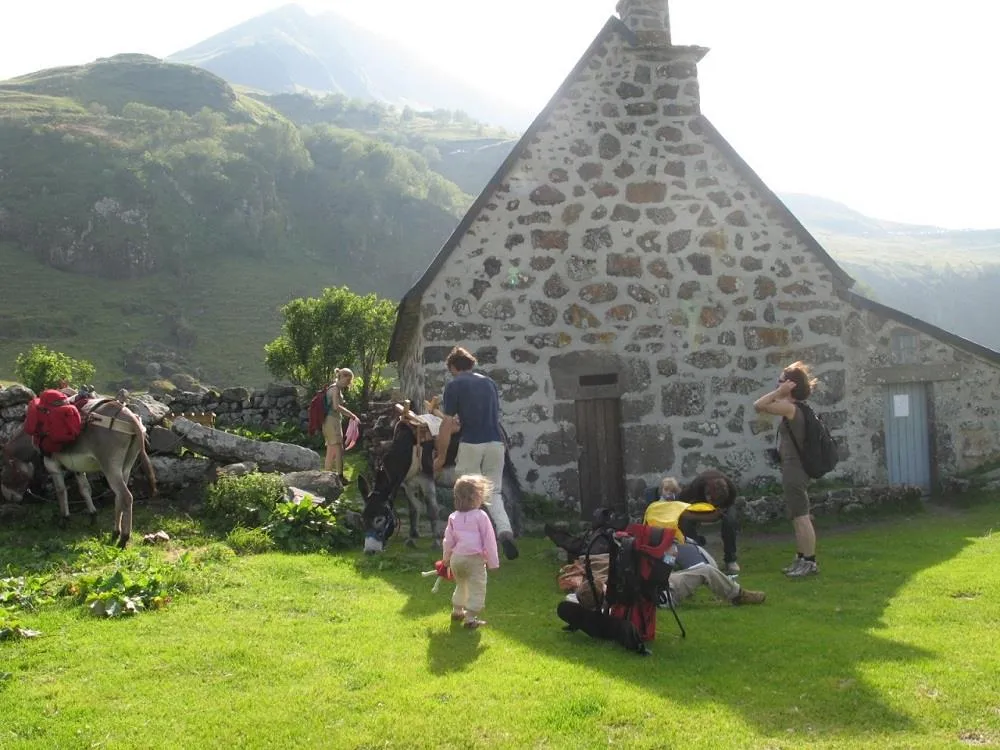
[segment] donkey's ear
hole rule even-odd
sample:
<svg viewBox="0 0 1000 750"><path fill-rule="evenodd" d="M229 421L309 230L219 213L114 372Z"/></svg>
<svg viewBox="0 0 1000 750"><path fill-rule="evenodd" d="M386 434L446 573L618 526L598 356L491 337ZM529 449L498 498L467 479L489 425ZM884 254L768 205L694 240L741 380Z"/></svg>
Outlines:
<svg viewBox="0 0 1000 750"><path fill-rule="evenodd" d="M370 493L369 485L368 481L363 474L359 474L357 480L358 487L360 494L362 498L367 498Z"/></svg>

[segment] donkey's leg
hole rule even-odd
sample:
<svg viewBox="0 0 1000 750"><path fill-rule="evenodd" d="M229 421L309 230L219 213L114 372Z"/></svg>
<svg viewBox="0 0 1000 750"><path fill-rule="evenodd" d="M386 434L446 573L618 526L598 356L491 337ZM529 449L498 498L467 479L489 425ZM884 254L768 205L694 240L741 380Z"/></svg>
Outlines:
<svg viewBox="0 0 1000 750"><path fill-rule="evenodd" d="M437 499L437 488L433 477L429 475L421 474L419 479L420 483L420 490L423 495L426 506L427 515L430 523L432 542L435 547L440 547L443 534L440 521L440 514Z"/></svg>
<svg viewBox="0 0 1000 750"><path fill-rule="evenodd" d="M409 536L406 542L407 546L413 547L419 535L418 529L420 513L420 502L417 496L418 488L415 479L411 478L404 482L402 487L407 499L409 510L409 523L410 527Z"/></svg>
<svg viewBox="0 0 1000 750"><path fill-rule="evenodd" d="M108 483L115 495L115 508L114 531L117 536L117 546L123 548L127 545L131 535L132 527L132 515L133 497L125 479L119 471L110 471L105 475Z"/></svg>
<svg viewBox="0 0 1000 750"><path fill-rule="evenodd" d="M69 513L67 487L63 475L63 466L55 459L47 456L43 461L45 468L51 477L56 490L60 513L59 524L60 528L64 528L68 525Z"/></svg>
<svg viewBox="0 0 1000 750"><path fill-rule="evenodd" d="M91 525L95 525L97 518L97 510L93 503L91 486L85 473L76 473L75 476L78 488L83 498L88 512L90 516Z"/></svg>

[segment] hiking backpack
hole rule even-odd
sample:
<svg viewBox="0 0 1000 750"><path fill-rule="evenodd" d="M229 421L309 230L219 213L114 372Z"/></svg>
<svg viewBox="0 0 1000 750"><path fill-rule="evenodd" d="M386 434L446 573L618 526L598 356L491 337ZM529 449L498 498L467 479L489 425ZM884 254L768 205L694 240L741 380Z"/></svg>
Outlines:
<svg viewBox="0 0 1000 750"><path fill-rule="evenodd" d="M835 468L839 459L837 445L826 426L818 415L803 401L796 404L801 410L804 420L804 441L801 447L796 439L787 418L783 418L788 427L788 433L790 437L807 475L815 479L820 478Z"/></svg>
<svg viewBox="0 0 1000 750"><path fill-rule="evenodd" d="M48 388L28 404L23 430L32 437L37 447L46 455L58 452L74 442L79 436L83 428L82 416L76 405L61 391Z"/></svg>
<svg viewBox="0 0 1000 750"><path fill-rule="evenodd" d="M665 558L674 541L674 530L629 523L623 529L606 526L594 530L584 557L585 579L589 584L599 605L597 611L587 615L579 605L563 602L557 609L561 618L569 622L578 622L579 626L570 625L572 629L582 629L592 636L614 639L630 650L643 654L648 653L645 643L655 639L657 606L661 590L667 590L672 561ZM610 558L604 600L599 597L593 575L590 556L595 548L607 551ZM686 635L669 595L667 602L680 628L682 637Z"/></svg>
<svg viewBox="0 0 1000 750"><path fill-rule="evenodd" d="M320 389L316 391L310 402L308 410L308 434L312 435L318 432L322 431L323 424L329 412L327 397L327 391L334 383L328 383Z"/></svg>

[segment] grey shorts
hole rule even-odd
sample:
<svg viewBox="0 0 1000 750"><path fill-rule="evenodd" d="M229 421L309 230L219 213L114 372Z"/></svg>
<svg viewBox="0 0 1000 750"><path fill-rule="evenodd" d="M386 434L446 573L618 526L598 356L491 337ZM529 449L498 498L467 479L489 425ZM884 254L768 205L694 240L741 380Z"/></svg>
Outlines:
<svg viewBox="0 0 1000 750"><path fill-rule="evenodd" d="M789 518L793 519L810 515L810 503L807 490L810 479L799 462L782 462L782 484L786 508Z"/></svg>

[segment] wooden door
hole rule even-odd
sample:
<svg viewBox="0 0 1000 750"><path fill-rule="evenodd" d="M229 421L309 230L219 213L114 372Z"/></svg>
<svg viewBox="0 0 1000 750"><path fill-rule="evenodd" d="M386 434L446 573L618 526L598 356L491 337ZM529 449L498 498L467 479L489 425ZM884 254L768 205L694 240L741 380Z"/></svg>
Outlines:
<svg viewBox="0 0 1000 750"><path fill-rule="evenodd" d="M931 481L926 385L921 382L886 385L885 423L886 454L890 484L907 484L919 486L929 492Z"/></svg>
<svg viewBox="0 0 1000 750"><path fill-rule="evenodd" d="M606 507L627 510L623 456L622 450L621 403L617 398L575 400L575 411L577 438L580 449L579 461L580 495L582 517L585 521L591 519L595 508Z"/></svg>

